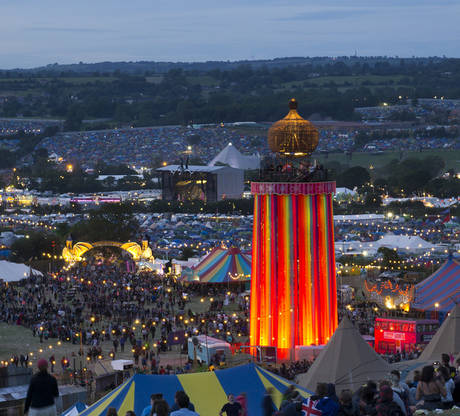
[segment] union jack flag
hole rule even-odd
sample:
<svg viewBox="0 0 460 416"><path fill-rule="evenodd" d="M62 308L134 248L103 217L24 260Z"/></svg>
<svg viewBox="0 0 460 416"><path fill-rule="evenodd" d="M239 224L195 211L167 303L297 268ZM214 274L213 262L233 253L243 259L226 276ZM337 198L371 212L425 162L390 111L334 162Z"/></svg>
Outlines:
<svg viewBox="0 0 460 416"><path fill-rule="evenodd" d="M316 406L319 401L320 400L312 400L308 397L302 404L302 411L304 416L321 416L322 412L322 411L316 408Z"/></svg>

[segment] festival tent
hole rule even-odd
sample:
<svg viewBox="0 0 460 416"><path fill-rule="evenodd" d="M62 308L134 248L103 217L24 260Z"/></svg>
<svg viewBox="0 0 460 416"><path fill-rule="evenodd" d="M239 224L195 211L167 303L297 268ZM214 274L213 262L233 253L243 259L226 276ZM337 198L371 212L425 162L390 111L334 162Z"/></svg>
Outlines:
<svg viewBox="0 0 460 416"><path fill-rule="evenodd" d="M18 282L22 279L29 277L33 274L33 275L38 276L38 275L42 276L42 273L24 264L13 263L1 259L0 264L0 279L6 282Z"/></svg>
<svg viewBox="0 0 460 416"><path fill-rule="evenodd" d="M335 193L335 195L343 194L346 195L353 195L353 196L357 194L357 192L345 187L337 187Z"/></svg>
<svg viewBox="0 0 460 416"><path fill-rule="evenodd" d="M373 243L373 246L377 249L381 247L386 247L391 249L395 248L406 253L413 253L418 254L433 251L437 246L428 242L417 236L400 235L396 235L389 233L379 240Z"/></svg>
<svg viewBox="0 0 460 416"><path fill-rule="evenodd" d="M420 356L417 361L422 362L426 362L441 361L441 355L444 353L450 353L455 356L460 353L460 306L455 305L450 313L444 322L428 344Z"/></svg>
<svg viewBox="0 0 460 416"><path fill-rule="evenodd" d="M193 273L187 272L181 280L186 281L191 281L199 283L218 283L245 282L250 280L252 263L250 259L241 252L239 248L233 246L228 249L221 247L216 247L198 264L191 269Z"/></svg>
<svg viewBox="0 0 460 416"><path fill-rule="evenodd" d="M337 391L344 389L349 389L354 392L365 383L371 380L375 381L381 379L394 369L392 365L382 359L375 351L365 340L348 318L344 317L334 333L307 373L301 374L298 378L298 385L314 390L318 382L334 383Z"/></svg>
<svg viewBox="0 0 460 416"><path fill-rule="evenodd" d="M174 402L174 393L179 390L184 390L194 405L197 412L202 416L214 416L218 414L222 407L227 401L227 395L231 393L237 395L242 392L247 392L248 414L257 415L261 413L260 406L265 389L270 387L274 389L274 403L279 406L283 393L292 383L253 364L248 364L228 369L210 372L176 375L146 375L136 374L116 389L84 411L79 416L94 416L105 415L108 407L115 407L119 415L124 415L129 410L133 410L135 414L140 415L145 407L150 404L150 396L154 393L162 393L164 398L171 406ZM304 398L308 397L313 393L305 388L294 386Z"/></svg>
<svg viewBox="0 0 460 416"><path fill-rule="evenodd" d="M19 237L15 235L7 235L7 236L0 238L0 244L7 247L10 247L12 243L22 237Z"/></svg>
<svg viewBox="0 0 460 416"><path fill-rule="evenodd" d="M80 401L77 401L76 403L64 412L59 415L62 416L76 416L80 413L82 412L89 407L89 406Z"/></svg>
<svg viewBox="0 0 460 416"><path fill-rule="evenodd" d="M241 169L245 170L250 169L260 169L260 158L257 156L245 156L240 153L230 142L207 166L214 166L218 162L226 164L233 168Z"/></svg>
<svg viewBox="0 0 460 416"><path fill-rule="evenodd" d="M406 380L412 380L414 375L415 370L421 371L424 366L428 365L432 365L434 361L440 362L442 353L446 353L454 357L460 353L460 306L455 305L451 312L419 357L415 360L403 361L396 365L398 370L402 371L402 378Z"/></svg>
<svg viewBox="0 0 460 416"><path fill-rule="evenodd" d="M418 284L414 286L414 301L411 308L421 310L433 310L445 313L451 311L455 304L454 299L460 296L460 262L449 256L445 263L433 274Z"/></svg>

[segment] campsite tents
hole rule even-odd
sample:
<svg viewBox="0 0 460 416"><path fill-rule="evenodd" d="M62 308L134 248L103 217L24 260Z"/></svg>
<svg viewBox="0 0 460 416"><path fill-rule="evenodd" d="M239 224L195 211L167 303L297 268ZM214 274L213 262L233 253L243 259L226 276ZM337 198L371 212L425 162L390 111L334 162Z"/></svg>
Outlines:
<svg viewBox="0 0 460 416"><path fill-rule="evenodd" d="M402 252L409 253L419 254L433 251L437 247L417 236L400 235L396 235L389 233L379 240L373 243L374 248L386 247L393 249L395 248Z"/></svg>
<svg viewBox="0 0 460 416"><path fill-rule="evenodd" d="M28 266L24 264L13 263L1 259L0 264L0 279L6 282L19 282L20 280L30 276L32 274L38 276L43 274L35 269L32 269Z"/></svg>
<svg viewBox="0 0 460 416"><path fill-rule="evenodd" d="M260 404L266 388L270 387L274 389L274 403L279 406L283 393L291 383L253 364L247 364L229 369L211 372L177 375L146 375L136 374L116 389L84 411L80 416L94 416L105 415L108 407L115 407L119 415L124 415L128 410L132 410L139 416L145 407L150 404L150 394L155 393L162 393L164 398L170 405L174 403L174 393L179 390L184 390L194 405L197 412L202 416L214 416L218 414L222 407L227 401L227 395L231 393L236 395L242 392L246 392L248 401L248 413L252 415L260 415ZM296 385L297 390L305 397L311 396L312 392Z"/></svg>
<svg viewBox="0 0 460 416"><path fill-rule="evenodd" d="M370 346L359 333L352 323L345 316L339 325L329 341L324 348L307 373L301 374L298 379L298 384L306 388L314 390L318 382L327 381L335 384L337 391L344 389L356 390L370 379L375 380L379 380L389 373L394 367L382 359Z"/></svg>
<svg viewBox="0 0 460 416"><path fill-rule="evenodd" d="M233 246L228 249L221 247L216 247L198 264L185 273L181 280L188 281L193 281L199 283L218 283L245 282L250 280L252 263L250 259L241 252L239 248Z"/></svg>
<svg viewBox="0 0 460 416"><path fill-rule="evenodd" d="M207 166L213 166L218 162L226 164L233 168L241 169L245 170L250 169L259 169L260 165L260 157L256 156L245 156L240 153L230 142Z"/></svg>
<svg viewBox="0 0 460 416"><path fill-rule="evenodd" d="M446 313L453 309L455 304L454 299L460 296L460 263L449 256L446 262L433 274L414 287L414 301L411 308L422 310L433 310Z"/></svg>

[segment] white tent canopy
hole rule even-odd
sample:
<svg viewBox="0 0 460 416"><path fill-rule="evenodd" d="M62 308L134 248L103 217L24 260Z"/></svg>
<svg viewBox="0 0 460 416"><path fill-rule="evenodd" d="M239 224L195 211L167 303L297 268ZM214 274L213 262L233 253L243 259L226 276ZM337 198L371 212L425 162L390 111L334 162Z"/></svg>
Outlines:
<svg viewBox="0 0 460 416"><path fill-rule="evenodd" d="M34 269L31 269L28 265L23 264L14 263L3 260L0 263L0 279L6 282L17 282L23 279L28 277L32 274L42 276L42 273Z"/></svg>
<svg viewBox="0 0 460 416"><path fill-rule="evenodd" d="M349 195L347 194L353 195L357 194L357 192L348 188L344 187L337 187L335 193L337 195L342 194Z"/></svg>
<svg viewBox="0 0 460 416"><path fill-rule="evenodd" d="M207 166L214 166L218 162L222 163L227 164L231 167L239 169L259 169L260 165L260 158L257 156L245 156L240 153L230 142L226 148L221 151Z"/></svg>
<svg viewBox="0 0 460 416"><path fill-rule="evenodd" d="M423 253L434 250L436 246L428 242L417 236L398 235L394 235L390 233L386 235L381 239L373 243L374 248L386 247L392 249L396 248L401 251L408 253Z"/></svg>

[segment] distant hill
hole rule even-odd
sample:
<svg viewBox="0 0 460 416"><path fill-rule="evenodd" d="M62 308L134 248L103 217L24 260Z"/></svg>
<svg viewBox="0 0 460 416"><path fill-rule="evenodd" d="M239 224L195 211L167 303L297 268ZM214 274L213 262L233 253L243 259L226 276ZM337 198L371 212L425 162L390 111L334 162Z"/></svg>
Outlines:
<svg viewBox="0 0 460 416"><path fill-rule="evenodd" d="M80 63L61 65L57 63L49 64L47 66L27 69L23 68L19 68L11 70L0 70L3 72L8 72L12 74L18 73L39 72L47 72L48 75L51 71L58 75L62 72L67 72L71 71L80 75L87 75L97 73L112 73L116 71L125 72L129 74L143 74L147 71L158 73L165 73L172 69L181 68L188 71L208 71L216 69L225 70L230 70L235 69L242 65L249 65L254 69L265 67L269 69L276 68L284 68L289 66L308 65L318 65L333 64L339 62L343 62L350 66L358 62L361 64L367 63L372 68L376 62L387 62L392 66L400 65L402 59L406 64L414 61L420 64L425 64L429 62L438 63L448 58L445 57L415 57L407 58L380 56L371 57L345 56L339 57L293 57L277 58L269 60L218 61L194 62L164 62L144 61L132 62L134 61L88 63L78 62Z"/></svg>

